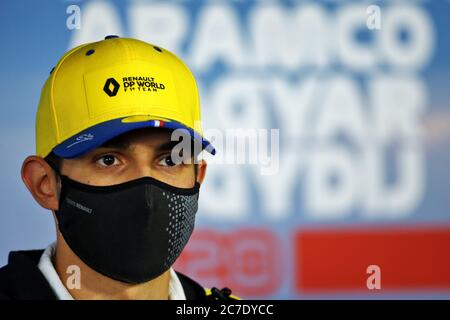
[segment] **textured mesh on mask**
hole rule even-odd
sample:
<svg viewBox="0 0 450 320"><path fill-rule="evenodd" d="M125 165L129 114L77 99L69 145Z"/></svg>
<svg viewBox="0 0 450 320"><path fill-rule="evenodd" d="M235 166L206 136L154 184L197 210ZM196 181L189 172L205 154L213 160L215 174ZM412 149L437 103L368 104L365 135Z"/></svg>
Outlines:
<svg viewBox="0 0 450 320"><path fill-rule="evenodd" d="M197 199L198 195L177 195L163 191L163 195L169 200L169 225L166 230L168 232L169 236L168 254L165 263L165 267L170 268L181 253L188 241L193 231L194 227L195 215L197 211L198 204Z"/></svg>

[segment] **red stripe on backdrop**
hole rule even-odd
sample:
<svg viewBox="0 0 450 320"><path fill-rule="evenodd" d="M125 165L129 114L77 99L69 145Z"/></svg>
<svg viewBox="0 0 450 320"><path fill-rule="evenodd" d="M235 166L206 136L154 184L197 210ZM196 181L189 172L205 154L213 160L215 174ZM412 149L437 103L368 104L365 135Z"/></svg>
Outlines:
<svg viewBox="0 0 450 320"><path fill-rule="evenodd" d="M367 290L367 279L371 276L367 272L368 265L376 265L380 267L381 290L407 290L414 291L422 289L450 289L450 227L447 228L419 228L377 229L301 230L297 231L294 237L295 262L297 271L295 285L298 292L315 292Z"/></svg>
<svg viewBox="0 0 450 320"><path fill-rule="evenodd" d="M283 262L282 246L275 232L264 228L241 228L236 230L226 232L213 229L196 229L193 234L187 246L175 264L176 270L183 272L192 277L206 287L218 287L227 286L231 288L236 295L243 297L262 297L276 293L280 286L283 274L281 270Z"/></svg>

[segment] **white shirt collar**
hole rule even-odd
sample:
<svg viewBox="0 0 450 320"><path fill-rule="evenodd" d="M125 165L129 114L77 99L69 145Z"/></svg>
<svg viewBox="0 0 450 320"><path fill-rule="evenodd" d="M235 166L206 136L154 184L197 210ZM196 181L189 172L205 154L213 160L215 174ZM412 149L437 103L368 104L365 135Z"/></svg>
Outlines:
<svg viewBox="0 0 450 320"><path fill-rule="evenodd" d="M53 290L59 300L75 300L71 295L67 289L63 284L56 271L53 265L52 261L55 251L56 243L54 242L47 247L42 255L38 264L38 267L48 282L50 286ZM179 279L176 273L173 268L170 268L169 295L169 300L186 300L186 297L183 288Z"/></svg>

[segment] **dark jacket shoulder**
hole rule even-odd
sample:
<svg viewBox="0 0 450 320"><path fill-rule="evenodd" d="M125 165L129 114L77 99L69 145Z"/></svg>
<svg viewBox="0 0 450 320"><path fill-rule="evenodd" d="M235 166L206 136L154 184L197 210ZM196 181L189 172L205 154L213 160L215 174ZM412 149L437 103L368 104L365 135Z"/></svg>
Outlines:
<svg viewBox="0 0 450 320"><path fill-rule="evenodd" d="M10 299L14 300L18 299L23 300L55 300L56 296L45 278L37 266L43 250L30 250L26 251L14 251L9 253L8 260L8 264L0 269L0 299Z"/></svg>
<svg viewBox="0 0 450 320"><path fill-rule="evenodd" d="M0 269L0 300L54 300L58 299L44 276L38 267L39 260L42 255L44 250L28 250L26 251L13 251L9 253L8 260L8 264ZM233 299L232 297L228 297L225 291L225 296L221 295L221 289L214 294L210 290L206 290L197 282L180 272L176 272L180 281L186 296L187 300L222 300L223 296L229 299Z"/></svg>

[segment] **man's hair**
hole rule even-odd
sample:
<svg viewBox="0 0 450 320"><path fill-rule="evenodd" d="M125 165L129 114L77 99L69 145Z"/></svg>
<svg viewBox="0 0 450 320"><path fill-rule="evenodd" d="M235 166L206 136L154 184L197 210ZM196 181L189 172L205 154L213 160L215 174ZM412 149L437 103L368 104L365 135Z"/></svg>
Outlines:
<svg viewBox="0 0 450 320"><path fill-rule="evenodd" d="M56 171L60 172L62 166L63 158L62 158L58 156L52 151L49 155L47 155L44 159L52 168L58 170Z"/></svg>

